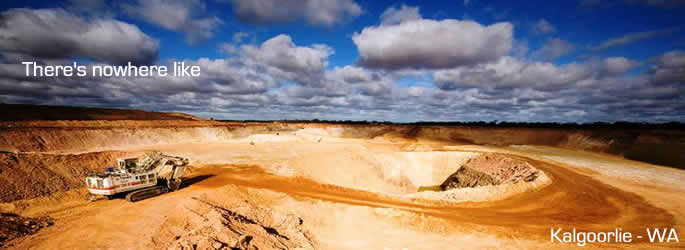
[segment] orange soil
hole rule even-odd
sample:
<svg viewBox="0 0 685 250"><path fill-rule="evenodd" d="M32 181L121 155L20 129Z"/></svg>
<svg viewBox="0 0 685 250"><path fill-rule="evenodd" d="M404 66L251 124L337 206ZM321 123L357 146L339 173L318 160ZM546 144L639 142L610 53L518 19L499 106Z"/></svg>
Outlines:
<svg viewBox="0 0 685 250"><path fill-rule="evenodd" d="M26 216L49 216L55 218L55 225L11 242L13 248L167 248L180 239L195 239L195 234L177 239L166 228L178 226L203 227L193 215L178 216L199 197L208 197L217 203L234 204L238 196L253 203L297 214L304 220L305 230L323 242L322 248L343 248L356 237L365 237L354 233L365 229L342 229L346 223L358 220L373 228L393 222L400 226L383 229L394 234L399 246L406 246L412 235L425 241L421 248L429 249L455 247L451 243L458 242L472 247L488 238L479 236L471 240L447 241L463 234L486 235L503 244L516 243L522 248L537 248L553 246L548 243L550 228L573 228L585 231L612 231L619 226L623 231L644 232L645 227L674 227L683 232L685 217L681 209L685 200L678 195L683 189L663 181L662 175L644 176L658 183L649 183L620 172L643 166L633 162L601 154L593 155L577 152L541 148L537 151L508 147L450 148L462 145L448 139L469 138L460 141L505 141L503 145L514 142L551 144L570 141L573 134L547 142L545 136L563 132L544 131L537 135L534 130L504 130L452 128L425 128L408 131L403 127L374 127L261 124L220 124L208 121L193 122L42 122L6 123L7 127L0 131L0 149L7 151L31 151L35 153L2 153L4 165L0 165L0 202L0 211L14 212ZM410 185L412 180L389 175L392 171L379 166L364 166L381 153L415 151L451 151L495 151L528 162L552 179L552 184L496 201L448 204L377 192L347 184L364 183L354 179L339 180L323 178L325 173L356 176L371 181L388 181L387 185ZM198 161L187 188L137 203L116 200L84 203L77 196L67 196L68 192L83 192L78 183L85 172L100 169L120 155L139 153L153 149L191 155ZM555 154L601 163L610 162L619 174L609 174L590 167L583 168L545 158ZM636 239L633 244L593 244L594 247L683 247L683 244L647 244L645 239ZM369 216L352 208L363 210L388 209L407 215L397 218L380 215ZM297 166L292 177L272 174L274 168L290 165ZM645 166L658 174L682 176L682 170ZM445 229L445 242L429 241L437 227ZM376 241L356 248L382 248L388 244L376 236ZM358 218L338 218L333 215L353 211ZM310 156L321 156L312 162L292 162ZM89 154L64 154L95 151ZM274 193L285 198L271 198ZM400 168L402 174L412 173ZM339 162L326 162L328 158Z"/></svg>

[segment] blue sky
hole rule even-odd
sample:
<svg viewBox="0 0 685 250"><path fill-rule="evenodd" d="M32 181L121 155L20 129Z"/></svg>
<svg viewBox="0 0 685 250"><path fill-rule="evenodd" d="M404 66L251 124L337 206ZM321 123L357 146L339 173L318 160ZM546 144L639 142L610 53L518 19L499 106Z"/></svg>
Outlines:
<svg viewBox="0 0 685 250"><path fill-rule="evenodd" d="M466 5L464 1L377 1L358 2L364 11L361 15L330 27L321 27L309 24L303 20L291 21L283 23L254 25L242 23L234 17L231 5L224 2L207 1L205 15L219 17L225 23L217 28L213 37L209 40L190 45L184 41L182 33L171 31L138 19L124 16L120 19L138 26L145 32L161 41L160 52L160 59L177 58L197 59L202 57L215 58L224 57L217 48L223 42L230 41L235 32L246 32L253 36L256 42L261 42L279 34L289 34L298 45L327 44L337 51L330 59L330 66L342 66L356 63L358 56L357 50L351 39L352 35L365 27L379 24L380 15L389 7L405 5L419 7L422 15L427 18L442 19L470 19L486 25L506 21L515 24L514 34L516 39L528 41L531 48L540 47L550 36L536 33L533 27L538 20L544 19L553 24L556 30L551 36L572 41L579 49L556 61L562 63L579 60L578 56L622 56L634 59L644 60L664 52L685 47L685 32L677 31L684 28L685 15L682 15L683 8L651 7L647 4L625 4L617 3L593 6L584 6L582 1L558 1L554 2L534 0L521 2L513 1L485 1L471 0ZM657 31L668 29L677 30L669 34L598 52L589 51L589 48L609 39L616 38L629 33ZM25 1L11 1L0 4L1 9L20 8L68 8L70 2L48 1ZM124 1L115 1L108 4L115 5Z"/></svg>
<svg viewBox="0 0 685 250"><path fill-rule="evenodd" d="M0 52L7 73L21 59L30 58L48 64L57 64L79 59L118 64L123 57L140 59L149 52L146 63L164 64L169 60L185 60L208 68L203 79L92 79L93 84L69 83L75 79L18 79L9 75L1 79L0 102L103 106L184 112L226 119L351 119L403 121L436 120L576 121L581 122L622 120L653 121L684 120L682 95L684 74L685 42L685 3L673 0L557 1L414 1L244 0L170 0L136 1L71 0L66 1L16 1L0 3L5 27L1 25ZM111 39L104 41L97 39L72 41L90 32L111 32ZM112 53L88 50L112 42ZM101 22L134 29L102 30ZM43 38L23 31L47 29ZM128 56L125 45L135 46L140 53ZM98 84L111 87L112 91L89 89ZM153 88L164 88L163 94L145 93ZM135 86L150 85L134 91L121 82ZM56 44L68 49L49 53ZM84 29L68 25L79 21ZM69 88L82 90L77 93L67 93ZM482 44L497 47L501 49L483 48ZM48 30L42 23L53 22ZM178 104L185 97L190 103ZM31 45L22 47L16 41Z"/></svg>

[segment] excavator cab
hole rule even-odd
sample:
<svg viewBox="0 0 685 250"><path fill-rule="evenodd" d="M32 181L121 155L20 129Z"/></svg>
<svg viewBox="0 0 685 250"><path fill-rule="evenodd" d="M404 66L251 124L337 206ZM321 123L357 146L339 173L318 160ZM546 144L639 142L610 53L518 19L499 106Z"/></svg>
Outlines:
<svg viewBox="0 0 685 250"><path fill-rule="evenodd" d="M89 174L86 178L86 182L89 192L93 195L104 195L108 197L120 193L127 193L126 200L131 201L136 201L179 189L182 182L182 177L185 173L185 168L189 163L189 159L181 157L167 155L157 152L151 152L140 158L122 158L117 160L118 171L116 172L109 169L104 173L95 173Z"/></svg>
<svg viewBox="0 0 685 250"><path fill-rule="evenodd" d="M127 158L123 159L118 159L118 165L120 169L126 173L131 173L136 169L138 158Z"/></svg>

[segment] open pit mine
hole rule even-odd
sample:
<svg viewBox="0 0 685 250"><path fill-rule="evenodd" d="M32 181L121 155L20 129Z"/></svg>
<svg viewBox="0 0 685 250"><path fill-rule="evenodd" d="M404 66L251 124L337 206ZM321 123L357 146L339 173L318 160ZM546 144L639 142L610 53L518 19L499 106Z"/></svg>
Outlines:
<svg viewBox="0 0 685 250"><path fill-rule="evenodd" d="M685 222L685 131L677 129L579 128L510 128L502 127L261 122L223 122L199 119L190 115L136 111L72 109L56 110L34 107L32 112L17 112L0 123L0 249L447 249L479 248L506 249L579 248L579 232L587 233L582 248L684 248ZM152 154L178 160L184 171L171 189L170 178L163 179L152 162L140 160ZM590 232L620 232L620 240L590 241ZM141 185L115 192L93 192L107 177L118 188ZM152 187L165 192L147 193L127 199L129 193ZM646 230L667 229L662 241L649 236ZM574 234L572 241L563 241L564 233ZM626 231L632 234L631 242L626 242Z"/></svg>

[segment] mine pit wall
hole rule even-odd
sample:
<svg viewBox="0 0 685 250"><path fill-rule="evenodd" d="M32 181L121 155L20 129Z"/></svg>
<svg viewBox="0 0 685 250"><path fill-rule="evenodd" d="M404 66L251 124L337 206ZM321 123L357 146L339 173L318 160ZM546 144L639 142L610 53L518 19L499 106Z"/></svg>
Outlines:
<svg viewBox="0 0 685 250"><path fill-rule="evenodd" d="M85 176L89 173L103 171L106 166L112 167L116 165L116 158L127 156L126 152L109 151L107 152L87 153L78 155L70 154L59 155L49 154L17 153L0 152L0 203L30 199L84 187Z"/></svg>
<svg viewBox="0 0 685 250"><path fill-rule="evenodd" d="M160 145L169 144L199 142L217 142L234 138L229 128L210 128L206 127L176 128L119 128L105 129L95 128L73 129L53 128L24 130L13 130L2 133L2 140L0 144L0 150L12 152L49 152L53 153L82 152L88 152L108 150L137 146Z"/></svg>
<svg viewBox="0 0 685 250"><path fill-rule="evenodd" d="M479 154L475 153L459 152L370 152L361 148L357 150L342 150L338 152L322 154L318 152L302 152L288 161L287 166L294 171L294 176L302 176L322 183L335 185L349 188L394 195L403 195L417 192L420 187L436 186L441 184L446 178L457 170L469 159Z"/></svg>
<svg viewBox="0 0 685 250"><path fill-rule="evenodd" d="M205 143L229 141L246 137L253 134L283 132L306 128L323 129L329 136L352 138L396 137L433 139L459 144L470 144L504 146L513 145L540 145L607 153L645 162L685 169L685 131L671 130L609 129L557 129L535 128L502 128L447 126L373 125L307 124L281 123L234 123L207 121L57 121L51 122L38 121L34 122L0 122L0 151L19 152L78 153L121 149L131 147L186 143Z"/></svg>
<svg viewBox="0 0 685 250"><path fill-rule="evenodd" d="M0 123L0 203L33 198L82 187L82 178L87 172L101 171L102 166L113 166L117 157L125 156L128 149L136 147L189 143L209 143L234 141L258 134L293 133L315 141L322 136L330 136L346 138L422 138L447 141L455 144L516 145L544 145L621 155L627 158L674 167L685 168L684 131L592 130L498 128L415 126L300 124L263 123L238 123L178 121L59 121L55 122L22 122ZM421 186L438 185L471 156L458 152L401 152L373 154L353 152L349 154L305 155L291 160L291 166L305 176L320 182L390 194L405 194L414 192ZM355 169L337 168L333 165L322 168L322 164L342 163ZM340 171L339 175L330 173Z"/></svg>
<svg viewBox="0 0 685 250"><path fill-rule="evenodd" d="M72 122L20 123L0 124L0 151L11 152L75 153L104 151L105 150L118 150L131 147L161 145L185 143L203 143L229 141L235 139L244 138L253 134L277 132L287 130L289 126L273 126L255 125L249 126L217 122L207 122L177 121L173 122L161 121L132 121L128 123L119 121L107 122Z"/></svg>
<svg viewBox="0 0 685 250"><path fill-rule="evenodd" d="M256 133L269 133L284 130L265 126L248 126L226 123L171 121L130 121L126 122L116 121L109 122L95 121L61 121L57 122L22 122L0 123L0 203L31 199L76 189L82 189L85 175L91 172L102 172L105 167L115 167L117 158L131 156L126 151L132 147L189 143L202 143L228 141L246 137Z"/></svg>
<svg viewBox="0 0 685 250"><path fill-rule="evenodd" d="M328 127L327 129L343 137L362 138L371 138L379 136L393 136L409 138L419 138L439 140L453 143L501 146L518 145L532 145L557 147L575 150L580 150L605 153L624 157L628 159L661 165L685 169L685 131L662 129L610 129L606 128L590 129L559 129L537 128L500 128L478 127L448 126L428 126L382 125L374 126L352 125L346 125L338 128Z"/></svg>

